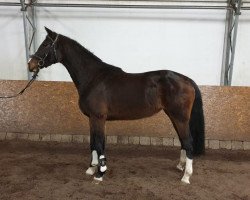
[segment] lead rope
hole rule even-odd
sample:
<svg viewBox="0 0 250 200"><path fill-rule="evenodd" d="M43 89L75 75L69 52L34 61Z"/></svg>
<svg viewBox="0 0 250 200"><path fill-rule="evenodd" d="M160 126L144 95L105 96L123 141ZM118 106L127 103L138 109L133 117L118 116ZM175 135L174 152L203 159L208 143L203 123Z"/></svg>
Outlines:
<svg viewBox="0 0 250 200"><path fill-rule="evenodd" d="M38 66L39 66L37 70L37 72L36 70L32 76L32 78L22 90L18 93L14 95L8 96L0 96L0 99L14 98L20 95L22 95L27 88L30 87L35 80L38 75L39 71L39 68L43 67L44 63L44 60L47 58L48 54L49 53L47 53L44 58L42 58L36 55L31 55L38 58L39 59L41 59L38 62ZM55 47L55 43L57 42L59 35L58 33L54 41L52 38L48 36L49 38L52 42L51 48L52 46L54 49L55 57L57 61L57 56Z"/></svg>
<svg viewBox="0 0 250 200"><path fill-rule="evenodd" d="M20 96L18 95L22 95L26 89L32 85L32 84L36 79L38 75L39 71L39 68L32 76L32 78L22 90L18 93L14 95L8 96L0 96L0 99L14 98Z"/></svg>

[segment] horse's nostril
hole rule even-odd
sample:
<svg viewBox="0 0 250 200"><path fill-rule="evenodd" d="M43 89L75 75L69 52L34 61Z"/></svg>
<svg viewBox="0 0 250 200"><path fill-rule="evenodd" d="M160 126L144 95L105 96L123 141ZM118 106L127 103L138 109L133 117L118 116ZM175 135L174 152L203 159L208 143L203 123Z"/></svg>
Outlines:
<svg viewBox="0 0 250 200"><path fill-rule="evenodd" d="M33 59L29 59L28 63L27 63L29 71L32 72L36 72L38 68L38 65L37 60Z"/></svg>

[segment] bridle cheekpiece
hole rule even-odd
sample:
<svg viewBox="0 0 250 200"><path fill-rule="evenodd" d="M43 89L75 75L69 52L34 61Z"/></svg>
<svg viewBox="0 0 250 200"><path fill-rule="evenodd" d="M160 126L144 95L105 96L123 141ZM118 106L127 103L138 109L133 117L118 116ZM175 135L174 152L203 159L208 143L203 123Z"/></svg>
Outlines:
<svg viewBox="0 0 250 200"><path fill-rule="evenodd" d="M38 64L38 68L40 69L44 67L44 64L47 57L50 51L48 51L43 58L34 54L32 55L31 56L32 59L34 57L39 59ZM53 40L50 36L46 36L52 41L52 43L49 49L52 48L53 48L54 54L56 61L58 61L58 59L56 51L55 45L58 39L59 35L60 34L57 34L55 40Z"/></svg>

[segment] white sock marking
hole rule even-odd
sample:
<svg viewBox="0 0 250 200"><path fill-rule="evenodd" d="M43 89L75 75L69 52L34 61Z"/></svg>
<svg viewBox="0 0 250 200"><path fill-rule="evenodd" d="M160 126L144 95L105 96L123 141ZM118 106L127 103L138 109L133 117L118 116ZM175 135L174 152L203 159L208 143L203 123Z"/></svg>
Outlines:
<svg viewBox="0 0 250 200"><path fill-rule="evenodd" d="M105 172L107 170L107 166L106 165L104 166L100 166L100 170L101 172ZM100 155L99 159L104 159L106 157L104 155Z"/></svg>
<svg viewBox="0 0 250 200"><path fill-rule="evenodd" d="M92 160L91 165L94 166L98 165L98 157L97 152L98 151L94 150L92 152Z"/></svg>
<svg viewBox="0 0 250 200"><path fill-rule="evenodd" d="M106 166L101 166L100 169L101 172L105 172L107 170L107 166L105 165Z"/></svg>
<svg viewBox="0 0 250 200"><path fill-rule="evenodd" d="M187 184L190 184L190 181L189 180L193 172L193 166L192 168L193 161L192 159L186 158L186 166L184 175L182 179L180 180L183 182Z"/></svg>

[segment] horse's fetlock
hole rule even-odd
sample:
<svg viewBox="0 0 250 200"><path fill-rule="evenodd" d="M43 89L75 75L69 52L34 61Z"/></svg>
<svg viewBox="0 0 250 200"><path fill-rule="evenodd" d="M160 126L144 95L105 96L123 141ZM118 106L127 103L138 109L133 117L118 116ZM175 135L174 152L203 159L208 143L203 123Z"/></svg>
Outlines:
<svg viewBox="0 0 250 200"><path fill-rule="evenodd" d="M104 155L101 155L99 158L99 162L100 170L101 172L105 172L107 169L106 163L106 159Z"/></svg>

